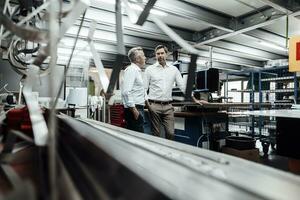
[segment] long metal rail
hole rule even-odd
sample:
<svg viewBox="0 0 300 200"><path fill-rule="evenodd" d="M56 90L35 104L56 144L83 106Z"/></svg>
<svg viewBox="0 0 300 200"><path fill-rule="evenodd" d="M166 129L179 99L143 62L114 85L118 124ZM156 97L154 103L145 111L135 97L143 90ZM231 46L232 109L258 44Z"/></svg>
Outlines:
<svg viewBox="0 0 300 200"><path fill-rule="evenodd" d="M127 192L136 195L151 188L152 194L160 195L165 199L238 199L297 199L300 195L300 178L294 175L261 165L227 155L201 149L175 142L143 134L138 133L91 120L76 120L66 117L60 117L59 123L60 131L60 153L64 154L67 150L65 148L75 156L81 165L85 166L84 171L89 173L89 177L92 177L93 186L98 185L100 180L102 194L111 197L107 184L102 179L119 182L126 184L116 189L123 192L122 187L125 187ZM130 176L127 177L131 184L136 181L142 189L138 191L130 186L122 176L107 177L107 173L99 166L106 166L112 162L111 159L119 165L130 171ZM92 170L96 168L100 170L95 174ZM68 160L70 159L66 154L63 160ZM85 192L92 193L87 188ZM105 174L104 178L99 174ZM149 197L143 199L152 199Z"/></svg>

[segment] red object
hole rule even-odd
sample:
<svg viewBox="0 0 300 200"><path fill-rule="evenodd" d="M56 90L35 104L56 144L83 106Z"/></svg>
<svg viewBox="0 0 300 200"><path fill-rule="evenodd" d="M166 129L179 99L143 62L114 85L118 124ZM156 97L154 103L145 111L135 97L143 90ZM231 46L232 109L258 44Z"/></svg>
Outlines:
<svg viewBox="0 0 300 200"><path fill-rule="evenodd" d="M8 129L12 129L21 131L25 133L32 133L32 127L29 115L29 112L27 107L23 107L21 108L17 108L10 110L7 114L7 121Z"/></svg>
<svg viewBox="0 0 300 200"><path fill-rule="evenodd" d="M300 42L297 42L296 45L296 60L299 61L300 61Z"/></svg>
<svg viewBox="0 0 300 200"><path fill-rule="evenodd" d="M125 127L126 125L124 111L124 106L122 105L114 105L110 107L110 118L111 124L117 126L121 127Z"/></svg>

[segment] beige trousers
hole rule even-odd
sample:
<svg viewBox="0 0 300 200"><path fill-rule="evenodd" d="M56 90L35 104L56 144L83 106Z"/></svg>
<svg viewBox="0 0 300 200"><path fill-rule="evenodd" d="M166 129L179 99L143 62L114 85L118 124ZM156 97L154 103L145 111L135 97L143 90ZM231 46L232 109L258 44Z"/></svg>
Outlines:
<svg viewBox="0 0 300 200"><path fill-rule="evenodd" d="M166 138L172 140L174 139L174 120L175 122L174 115L174 109L172 105L170 104L162 105L164 104L153 103L149 103L150 105L149 113L150 113L151 128L154 135L157 136L161 137L162 135L160 132L160 127L161 125L164 127Z"/></svg>

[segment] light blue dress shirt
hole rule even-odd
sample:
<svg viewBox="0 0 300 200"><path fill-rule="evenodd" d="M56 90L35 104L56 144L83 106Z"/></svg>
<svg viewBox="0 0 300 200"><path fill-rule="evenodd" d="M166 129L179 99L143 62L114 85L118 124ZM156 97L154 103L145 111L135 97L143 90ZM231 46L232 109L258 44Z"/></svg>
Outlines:
<svg viewBox="0 0 300 200"><path fill-rule="evenodd" d="M174 87L174 83L178 84L177 85L183 93L185 93L185 89L186 87L180 72L179 71L175 66L167 64L164 68L158 62L146 68L145 73L145 91L149 90L148 99L162 101L171 101L172 99L172 88Z"/></svg>
<svg viewBox="0 0 300 200"><path fill-rule="evenodd" d="M140 68L135 64L133 63L127 67L124 71L123 82L122 81L121 91L123 104L125 108L131 107L135 107L135 105L145 105L145 95L144 84L142 76L142 72Z"/></svg>

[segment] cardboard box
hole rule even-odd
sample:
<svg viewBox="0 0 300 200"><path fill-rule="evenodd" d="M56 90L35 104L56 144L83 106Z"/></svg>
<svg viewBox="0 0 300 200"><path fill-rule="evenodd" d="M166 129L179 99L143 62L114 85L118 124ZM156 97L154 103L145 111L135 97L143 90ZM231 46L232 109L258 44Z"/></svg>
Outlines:
<svg viewBox="0 0 300 200"><path fill-rule="evenodd" d="M222 146L222 152L227 154L242 158L252 161L257 162L261 161L260 160L259 153L259 149L255 148L256 149L244 150L239 150L232 148L224 146L223 148Z"/></svg>

